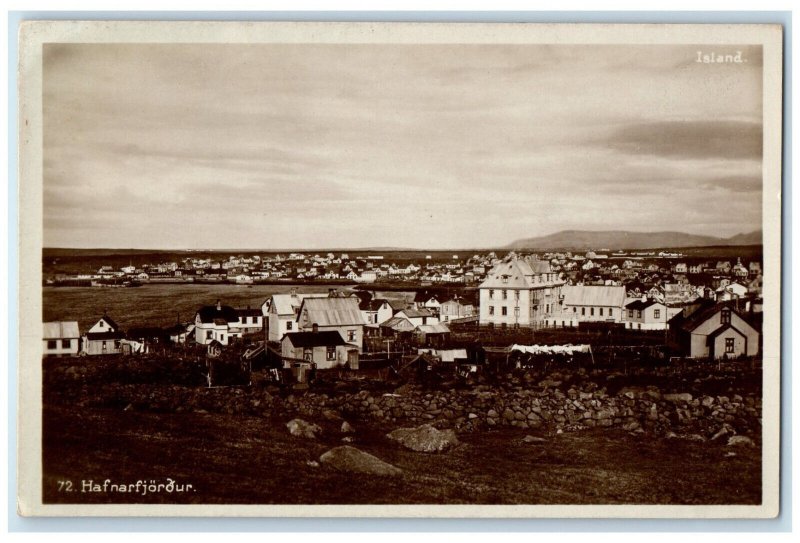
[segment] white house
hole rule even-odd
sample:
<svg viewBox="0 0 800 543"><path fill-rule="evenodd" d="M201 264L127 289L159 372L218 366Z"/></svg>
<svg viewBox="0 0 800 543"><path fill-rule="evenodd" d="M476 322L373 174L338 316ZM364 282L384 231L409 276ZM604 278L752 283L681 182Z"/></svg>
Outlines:
<svg viewBox="0 0 800 543"><path fill-rule="evenodd" d="M80 343L80 333L77 321L43 322L44 356L75 356L79 353Z"/></svg>
<svg viewBox="0 0 800 543"><path fill-rule="evenodd" d="M195 339L197 343L207 345L215 341L223 345L228 345L231 335L230 327L235 326L239 323L239 316L236 310L232 307L223 305L218 301L216 305L210 306L204 306L199 309L195 316Z"/></svg>
<svg viewBox="0 0 800 543"><path fill-rule="evenodd" d="M104 315L91 327L83 337L82 348L85 353L91 355L95 355L112 354L121 352L121 346L120 341L125 339L125 335L120 329L118 325L108 316Z"/></svg>
<svg viewBox="0 0 800 543"><path fill-rule="evenodd" d="M356 346L360 350L362 346L365 322L359 307L359 300L355 297L330 297L320 298L310 297L303 300L299 309L297 319L297 325L300 330L306 332L335 330L339 332L347 343Z"/></svg>
<svg viewBox="0 0 800 543"><path fill-rule="evenodd" d="M359 305L360 310L367 326L378 327L376 326L390 319L394 314L392 307L388 301L384 299L374 299L370 300L364 300Z"/></svg>
<svg viewBox="0 0 800 543"><path fill-rule="evenodd" d="M552 269L550 263L545 261L513 259L506 262L499 263L492 268L480 286L479 322L481 325L530 327L542 325L549 316L561 313L561 291L564 283Z"/></svg>
<svg viewBox="0 0 800 543"><path fill-rule="evenodd" d="M622 321L622 313L626 295L625 286L566 285L562 288L563 302L561 313L553 316L548 322L554 326L576 326L581 322L607 322L618 323Z"/></svg>
<svg viewBox="0 0 800 543"><path fill-rule="evenodd" d="M261 308L262 314L267 319L266 334L267 341L276 342L280 341L285 334L297 331L297 323L296 323L298 312L303 300L308 297L323 297L327 295L323 294L299 294L294 290L289 294L274 294L263 303Z"/></svg>
<svg viewBox="0 0 800 543"><path fill-rule="evenodd" d="M658 301L650 299L643 299L629 302L625 306L623 314L623 319L626 328L636 330L664 330L668 328L668 321L675 315L681 312L681 308L677 307L668 307Z"/></svg>

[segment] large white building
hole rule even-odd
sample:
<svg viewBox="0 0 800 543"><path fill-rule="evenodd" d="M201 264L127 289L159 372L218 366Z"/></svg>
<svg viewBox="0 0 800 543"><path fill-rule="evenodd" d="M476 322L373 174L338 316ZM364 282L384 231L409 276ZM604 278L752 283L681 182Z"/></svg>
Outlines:
<svg viewBox="0 0 800 543"><path fill-rule="evenodd" d="M491 325L503 327L537 327L542 325L549 316L561 313L561 290L564 283L552 269L548 261L513 259L506 262L499 263L492 268L480 286L480 297L479 320L480 325Z"/></svg>

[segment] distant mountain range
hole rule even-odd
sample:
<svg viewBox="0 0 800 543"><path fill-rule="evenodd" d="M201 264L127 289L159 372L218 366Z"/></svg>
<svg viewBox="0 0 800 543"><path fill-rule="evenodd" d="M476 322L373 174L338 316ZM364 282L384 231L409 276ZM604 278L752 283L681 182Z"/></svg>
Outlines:
<svg viewBox="0 0 800 543"><path fill-rule="evenodd" d="M544 236L521 239L508 245L507 249L533 249L544 250L565 249L592 250L607 249L612 250L631 249L647 249L722 246L755 245L762 244L762 230L739 234L728 238L724 238L669 231L658 232L596 231L567 230Z"/></svg>

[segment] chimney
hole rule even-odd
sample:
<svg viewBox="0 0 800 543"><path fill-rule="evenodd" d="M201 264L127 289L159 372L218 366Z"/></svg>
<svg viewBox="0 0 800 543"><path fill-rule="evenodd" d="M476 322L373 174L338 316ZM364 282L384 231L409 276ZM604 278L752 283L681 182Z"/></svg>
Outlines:
<svg viewBox="0 0 800 543"><path fill-rule="evenodd" d="M312 326L312 333L316 333L320 330L318 330L318 325L317 323L313 323Z"/></svg>
<svg viewBox="0 0 800 543"><path fill-rule="evenodd" d="M221 306L221 301L218 299L216 303L216 307L217 311L221 311L222 305Z"/></svg>

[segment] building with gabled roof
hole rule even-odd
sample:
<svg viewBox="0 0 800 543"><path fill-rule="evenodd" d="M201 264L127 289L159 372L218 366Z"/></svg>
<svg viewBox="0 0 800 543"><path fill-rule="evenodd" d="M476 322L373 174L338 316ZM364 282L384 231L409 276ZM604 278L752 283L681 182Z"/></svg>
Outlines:
<svg viewBox="0 0 800 543"><path fill-rule="evenodd" d="M480 294L479 321L480 325L534 327L542 325L547 317L561 313L561 290L565 282L553 271L548 261L513 259L496 264L489 272L479 288Z"/></svg>
<svg viewBox="0 0 800 543"><path fill-rule="evenodd" d="M261 307L262 314L266 319L266 337L267 341L274 342L280 341L285 334L298 331L297 326L297 316L303 300L309 297L324 297L328 295L324 294L312 294L298 293L293 290L288 294L274 294L267 298Z"/></svg>
<svg viewBox="0 0 800 543"><path fill-rule="evenodd" d="M331 330L338 331L347 343L354 345L360 349L363 343L363 329L366 324L359 307L359 299L355 297L337 298L307 298L303 300L298 311L297 324L300 331L326 331Z"/></svg>
<svg viewBox="0 0 800 543"><path fill-rule="evenodd" d="M119 327L116 322L107 315L103 315L87 332L83 337L82 346L83 352L89 355L94 355L113 354L121 352L121 340L125 339L126 335Z"/></svg>
<svg viewBox="0 0 800 543"><path fill-rule="evenodd" d="M741 356L756 356L759 352L760 331L736 308L736 302L718 303L707 300L702 300L687 307L669 321L669 332L671 343L680 349L684 355L693 358L731 358Z"/></svg>
<svg viewBox="0 0 800 543"><path fill-rule="evenodd" d="M677 307L669 307L656 300L644 298L630 301L625 305L623 313L623 320L626 328L636 330L663 330L667 329L669 319L676 314L681 312L681 308Z"/></svg>
<svg viewBox="0 0 800 543"><path fill-rule="evenodd" d="M80 347L80 335L78 323L75 321L58 321L43 323L43 356L75 356L79 353Z"/></svg>
<svg viewBox="0 0 800 543"><path fill-rule="evenodd" d="M391 318L394 314L392 307L386 299L360 299L359 307L367 326L372 327L377 329L378 325Z"/></svg>
<svg viewBox="0 0 800 543"><path fill-rule="evenodd" d="M301 359L316 365L320 369L327 369L348 364L354 369L358 367L357 363L359 350L353 345L345 341L341 334L334 330L312 332L297 332L286 334L281 341L281 353L283 357L296 360Z"/></svg>

